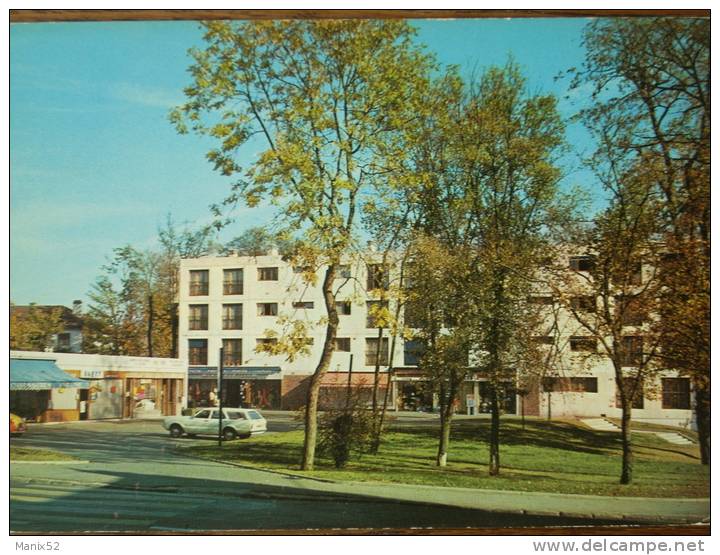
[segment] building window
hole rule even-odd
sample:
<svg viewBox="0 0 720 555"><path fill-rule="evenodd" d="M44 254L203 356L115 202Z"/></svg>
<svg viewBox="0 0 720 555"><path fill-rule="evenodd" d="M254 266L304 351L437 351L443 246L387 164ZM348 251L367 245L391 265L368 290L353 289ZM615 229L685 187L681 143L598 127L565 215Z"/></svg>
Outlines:
<svg viewBox="0 0 720 555"><path fill-rule="evenodd" d="M351 352L351 338L335 338L335 351L342 352Z"/></svg>
<svg viewBox="0 0 720 555"><path fill-rule="evenodd" d="M623 377L623 387L627 396L633 395L631 405L633 409L644 409L644 403L643 382L637 377ZM616 407L620 408L622 407L620 391L616 390Z"/></svg>
<svg viewBox="0 0 720 555"><path fill-rule="evenodd" d="M690 401L690 382L688 378L662 378L662 409L683 409L688 410L691 408Z"/></svg>
<svg viewBox="0 0 720 555"><path fill-rule="evenodd" d="M277 316L278 310L278 303L258 303L257 306L258 313L257 311L258 316Z"/></svg>
<svg viewBox="0 0 720 555"><path fill-rule="evenodd" d="M577 296L570 299L570 305L573 310L580 312L585 312L592 313L596 312L597 305L595 296Z"/></svg>
<svg viewBox="0 0 720 555"><path fill-rule="evenodd" d="M366 328L376 328L380 322L381 318L381 312L388 307L388 301L367 301L366 305L367 311Z"/></svg>
<svg viewBox="0 0 720 555"><path fill-rule="evenodd" d="M222 325L223 329L228 330L238 330L242 329L242 304L223 304Z"/></svg>
<svg viewBox="0 0 720 555"><path fill-rule="evenodd" d="M622 342L619 351L620 358L622 366L640 366L643 361L643 338L640 336L626 336L622 338Z"/></svg>
<svg viewBox="0 0 720 555"><path fill-rule="evenodd" d="M380 347L380 351L378 354L378 338L366 338L366 343L365 362L366 366L384 365L388 365L389 346L389 342L387 338L383 338Z"/></svg>
<svg viewBox="0 0 720 555"><path fill-rule="evenodd" d="M222 339L223 351L223 366L237 367L242 365L242 339Z"/></svg>
<svg viewBox="0 0 720 555"><path fill-rule="evenodd" d="M594 270L595 266L595 257L586 255L584 256L574 256L570 257L569 262L569 266L571 270L578 272L590 272Z"/></svg>
<svg viewBox="0 0 720 555"><path fill-rule="evenodd" d="M559 378L555 377L544 377L541 381L541 385L543 392L553 392L559 390Z"/></svg>
<svg viewBox="0 0 720 555"><path fill-rule="evenodd" d="M369 264L367 267L367 290L370 291L378 289L388 290L389 285L389 273L387 265L379 264Z"/></svg>
<svg viewBox="0 0 720 555"><path fill-rule="evenodd" d="M258 268L258 281L278 281L278 267L265 267L263 268Z"/></svg>
<svg viewBox="0 0 720 555"><path fill-rule="evenodd" d="M312 266L293 266L293 272L297 274L305 274L314 273L314 270Z"/></svg>
<svg viewBox="0 0 720 555"><path fill-rule="evenodd" d="M64 351L69 351L71 346L71 338L70 333L59 333L57 336L57 342L56 349L61 352Z"/></svg>
<svg viewBox="0 0 720 555"><path fill-rule="evenodd" d="M313 309L314 307L314 302L310 301L298 301L292 303L293 308L300 309Z"/></svg>
<svg viewBox="0 0 720 555"><path fill-rule="evenodd" d="M278 341L278 339L273 337L274 338L257 338L256 340L256 344L260 346L261 345L267 345L271 346L273 345L277 345Z"/></svg>
<svg viewBox="0 0 720 555"><path fill-rule="evenodd" d="M647 316L638 297L634 296L622 296L620 295L615 297L615 304L616 318L620 319L623 326L641 326L644 322Z"/></svg>
<svg viewBox="0 0 720 555"><path fill-rule="evenodd" d="M568 391L572 392L591 393L598 393L598 380L594 377L573 377L569 379L568 386Z"/></svg>
<svg viewBox="0 0 720 555"><path fill-rule="evenodd" d="M336 279L351 279L351 270L349 265L338 265L336 269Z"/></svg>
<svg viewBox="0 0 720 555"><path fill-rule="evenodd" d="M197 304L195 305L189 305L189 330L208 330L208 304Z"/></svg>
<svg viewBox="0 0 720 555"><path fill-rule="evenodd" d="M416 339L414 340L407 340L404 344L404 366L418 366L421 358L425 350L425 346L422 341Z"/></svg>
<svg viewBox="0 0 720 555"><path fill-rule="evenodd" d="M209 291L209 270L190 270L190 289L189 294L192 296L197 296L208 295Z"/></svg>
<svg viewBox="0 0 720 555"><path fill-rule="evenodd" d="M554 301L553 296L541 295L535 296L528 296L528 303L536 305L552 305Z"/></svg>
<svg viewBox="0 0 720 555"><path fill-rule="evenodd" d="M537 345L554 345L555 341L554 337L552 336L534 336L530 338L532 342Z"/></svg>
<svg viewBox="0 0 720 555"><path fill-rule="evenodd" d="M207 353L208 355L207 339L191 339L188 341L189 355L189 365L207 365Z"/></svg>
<svg viewBox="0 0 720 555"><path fill-rule="evenodd" d="M597 341L594 337L578 336L572 336L569 340L570 347L571 351L580 352L597 352Z"/></svg>
<svg viewBox="0 0 720 555"><path fill-rule="evenodd" d="M351 313L351 302L347 301L341 301L336 303L336 307L337 309L338 315L350 315Z"/></svg>
<svg viewBox="0 0 720 555"><path fill-rule="evenodd" d="M223 295L239 295L243 294L243 269L227 269L223 271Z"/></svg>

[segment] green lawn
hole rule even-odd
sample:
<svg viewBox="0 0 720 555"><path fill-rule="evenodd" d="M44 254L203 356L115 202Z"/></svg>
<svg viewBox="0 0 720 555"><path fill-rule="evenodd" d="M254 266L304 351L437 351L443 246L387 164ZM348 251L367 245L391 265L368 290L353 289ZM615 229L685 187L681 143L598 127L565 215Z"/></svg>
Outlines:
<svg viewBox="0 0 720 555"><path fill-rule="evenodd" d="M454 423L447 468L439 469L433 465L437 444L437 430L428 427L404 428L387 432L380 452L377 456L364 455L348 464L346 469L336 470L328 459L318 458L315 471L306 473L299 471L303 435L301 431L265 435L246 440L227 443L221 448L208 444L185 446L189 454L205 458L221 459L256 467L281 470L332 480L388 482L473 488L621 496L676 497L709 497L709 469L700 464L697 446L677 446L666 442L651 434L634 435L635 453L634 483L628 486L618 484L621 460L620 439L617 433L592 431L574 422L529 420L524 431L517 420L503 421L501 427L501 475L493 478L487 475L489 420L466 421Z"/></svg>
<svg viewBox="0 0 720 555"><path fill-rule="evenodd" d="M39 462L54 461L68 461L79 460L72 456L58 452L49 450L32 448L10 446L10 460L17 461L35 461Z"/></svg>

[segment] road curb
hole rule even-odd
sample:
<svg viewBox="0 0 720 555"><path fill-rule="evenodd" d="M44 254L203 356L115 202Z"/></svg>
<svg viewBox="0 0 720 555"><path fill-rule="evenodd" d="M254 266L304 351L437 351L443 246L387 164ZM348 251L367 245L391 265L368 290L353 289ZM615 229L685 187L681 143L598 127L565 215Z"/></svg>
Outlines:
<svg viewBox="0 0 720 555"><path fill-rule="evenodd" d="M10 464L46 464L57 465L80 464L89 464L90 461L86 460L61 461L34 461L14 460L10 460Z"/></svg>
<svg viewBox="0 0 720 555"><path fill-rule="evenodd" d="M471 507L463 503L409 499L404 497L391 499L370 494L356 492L355 495L371 496L377 499L383 499L389 502L400 502L427 505L439 505L465 508L496 513L513 513L531 516L548 517L559 517L607 521L612 520L620 520L638 524L702 524L703 518L677 517L658 515L644 515L630 514L624 511L616 515L593 512L583 513L578 511L510 509L475 506ZM307 476L292 472L256 467L233 462L196 456L197 455L180 454L189 458L274 474L284 476L340 486L373 486L380 487L407 486L407 484L399 484L380 482L363 482L341 481ZM479 489L471 491L481 494L486 490ZM658 498L630 498L654 500ZM336 495L347 492L330 492Z"/></svg>

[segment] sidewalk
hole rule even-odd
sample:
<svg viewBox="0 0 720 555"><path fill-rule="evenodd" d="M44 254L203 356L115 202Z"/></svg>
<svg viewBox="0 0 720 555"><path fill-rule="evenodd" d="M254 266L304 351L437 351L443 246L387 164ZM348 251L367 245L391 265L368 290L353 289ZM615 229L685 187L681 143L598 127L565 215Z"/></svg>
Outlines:
<svg viewBox="0 0 720 555"><path fill-rule="evenodd" d="M674 524L694 524L709 521L710 509L710 498L691 499L641 498L558 494L539 492L525 492L472 489L378 483L335 483L314 484L312 488L335 493L349 493L402 501L438 504L487 511L536 515L577 517L599 519L622 519L631 522Z"/></svg>
<svg viewBox="0 0 720 555"><path fill-rule="evenodd" d="M265 473L292 480L293 487L324 493L354 497L363 496L394 501L441 505L494 512L604 520L626 520L629 524L710 524L710 498L658 498L598 496L464 488L372 482L347 482L309 477L297 472L271 470L225 461L209 459L200 459ZM289 485L284 481L275 484Z"/></svg>

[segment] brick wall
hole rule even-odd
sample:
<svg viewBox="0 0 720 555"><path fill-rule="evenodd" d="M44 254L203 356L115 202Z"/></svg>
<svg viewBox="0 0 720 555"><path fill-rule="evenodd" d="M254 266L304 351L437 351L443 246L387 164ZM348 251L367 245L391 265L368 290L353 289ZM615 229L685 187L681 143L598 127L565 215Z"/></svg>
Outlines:
<svg viewBox="0 0 720 555"><path fill-rule="evenodd" d="M320 411L339 406L345 402L348 379L348 374L343 372L329 372L324 375L322 380L318 405ZM305 404L311 376L303 375L290 375L284 377L282 381L282 410L297 410ZM355 372L350 375L352 389L362 388L361 396L367 399L368 404L371 400L374 374L370 372ZM378 391L378 398L381 403L384 398L386 386L387 388L388 377L386 373L381 373Z"/></svg>

